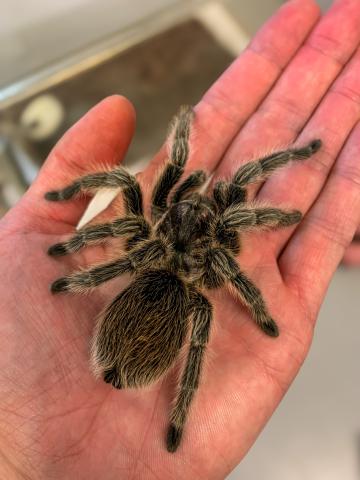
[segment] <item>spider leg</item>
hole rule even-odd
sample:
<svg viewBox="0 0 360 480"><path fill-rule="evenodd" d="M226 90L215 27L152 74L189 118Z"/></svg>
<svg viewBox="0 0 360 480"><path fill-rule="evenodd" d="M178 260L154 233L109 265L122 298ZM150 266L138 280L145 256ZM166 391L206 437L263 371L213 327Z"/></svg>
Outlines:
<svg viewBox="0 0 360 480"><path fill-rule="evenodd" d="M320 140L313 140L306 146L299 148L292 148L282 151L274 153L256 161L250 162L242 166L236 173L233 178L233 183L242 187L244 187L261 179L263 179L269 176L277 169L285 165L292 160L300 160L307 159L318 151L322 144Z"/></svg>
<svg viewBox="0 0 360 480"><path fill-rule="evenodd" d="M277 169L285 165L292 160L301 160L306 159L313 155L320 149L322 144L321 140L313 140L308 144L300 148L291 148L284 151L277 152L255 161L250 162L242 166L235 174L231 182L220 181L216 183L213 194L216 201L221 210L223 210L232 205L241 203L246 201L246 192L245 188L250 184L266 178L272 174Z"/></svg>
<svg viewBox="0 0 360 480"><path fill-rule="evenodd" d="M203 278L203 282L206 288L216 288L220 287L226 282L231 285L240 298L246 305L249 309L255 321L264 332L270 336L275 337L279 335L279 331L275 322L271 317L268 311L260 290L255 286L239 268L234 258L223 248L214 248L208 251L207 259L206 272Z"/></svg>
<svg viewBox="0 0 360 480"><path fill-rule="evenodd" d="M125 256L114 260L110 262L98 265L89 269L85 269L67 276L58 279L52 283L51 288L52 293L56 293L64 291L82 292L95 287L101 284L125 273L133 273L140 268L143 269L148 269L158 265L159 261L166 254L166 246L159 240L146 240L139 245L138 248L130 252Z"/></svg>
<svg viewBox="0 0 360 480"><path fill-rule="evenodd" d="M136 235L139 240L144 240L148 238L152 229L143 217L127 217L118 219L113 222L89 226L81 229L67 241L52 245L48 250L48 254L52 256L60 256L79 251L82 248L95 243L98 243L109 237L117 237L129 235Z"/></svg>
<svg viewBox="0 0 360 480"><path fill-rule="evenodd" d="M84 176L76 180L71 184L60 190L49 191L45 194L45 198L50 201L57 201L68 200L82 193L93 192L105 188L122 188L125 202L126 214L143 215L142 195L140 187L138 182L134 176L121 167L118 167L110 171L91 174Z"/></svg>
<svg viewBox="0 0 360 480"><path fill-rule="evenodd" d="M184 170L184 167L189 155L189 140L191 123L194 113L192 107L188 106L183 106L175 119L171 136L173 137L170 151L169 160L155 186L152 195L152 204L151 213L154 224L163 214L167 208L167 199L170 191L180 178Z"/></svg>
<svg viewBox="0 0 360 480"><path fill-rule="evenodd" d="M300 222L302 216L301 212L296 210L288 211L270 207L251 207L247 205L237 205L235 204L225 210L218 219L215 225L214 234L220 245L228 249L236 256L240 250L240 245L239 232L251 229L270 228L274 229L292 225Z"/></svg>
<svg viewBox="0 0 360 480"><path fill-rule="evenodd" d="M287 211L281 209L270 207L260 207L256 206L252 207L235 205L226 209L220 217L216 229L222 232L227 229L246 230L252 228L267 228L265 227L276 228L288 226L298 223L301 220L302 216L301 212L297 210Z"/></svg>
<svg viewBox="0 0 360 480"><path fill-rule="evenodd" d="M174 204L179 202L189 193L200 187L205 183L206 179L206 175L204 171L198 170L189 175L178 187L175 191L171 201Z"/></svg>
<svg viewBox="0 0 360 480"><path fill-rule="evenodd" d="M212 307L208 300L201 294L194 289L191 296L192 303L191 310L193 324L188 354L185 366L180 383L180 388L170 418L170 424L167 435L167 451L174 452L179 446L184 426L191 402L195 392L198 387L200 374L201 374L203 357L208 342L212 315Z"/></svg>

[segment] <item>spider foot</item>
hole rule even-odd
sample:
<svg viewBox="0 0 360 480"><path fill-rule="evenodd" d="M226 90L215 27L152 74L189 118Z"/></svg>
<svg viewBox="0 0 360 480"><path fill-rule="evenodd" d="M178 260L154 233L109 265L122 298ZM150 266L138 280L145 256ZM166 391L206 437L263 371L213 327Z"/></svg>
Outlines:
<svg viewBox="0 0 360 480"><path fill-rule="evenodd" d="M116 369L112 369L104 372L103 378L105 382L111 384L114 388L118 389L122 389L122 385L121 384L120 379L116 371Z"/></svg>
<svg viewBox="0 0 360 480"><path fill-rule="evenodd" d="M79 193L81 185L79 181L75 181L74 183L68 186L61 190L57 190L49 191L45 193L44 198L49 201L60 201L67 200L71 199L74 195Z"/></svg>
<svg viewBox="0 0 360 480"><path fill-rule="evenodd" d="M48 251L48 255L53 256L62 256L67 254L68 253L67 249L64 244L60 243L58 243L49 247Z"/></svg>
<svg viewBox="0 0 360 480"><path fill-rule="evenodd" d="M67 278L63 277L58 279L52 283L50 288L52 293L56 293L65 291L69 290L69 281Z"/></svg>
<svg viewBox="0 0 360 480"><path fill-rule="evenodd" d="M272 337L278 337L279 335L279 329L275 321L270 318L269 319L265 321L260 324L260 328L268 335Z"/></svg>
<svg viewBox="0 0 360 480"><path fill-rule="evenodd" d="M302 213L299 211L295 210L293 211L288 213L287 217L282 220L281 224L284 224L284 226L292 225L296 224L300 222L302 218Z"/></svg>
<svg viewBox="0 0 360 480"><path fill-rule="evenodd" d="M312 152L312 153L316 153L321 147L322 145L322 141L319 139L315 139L317 140L312 141L309 146L311 148Z"/></svg>
<svg viewBox="0 0 360 480"><path fill-rule="evenodd" d="M57 201L61 200L61 194L60 196L59 191L50 191L45 193L44 198L49 201Z"/></svg>
<svg viewBox="0 0 360 480"><path fill-rule="evenodd" d="M180 443L182 436L182 429L177 427L173 424L171 423L168 430L167 437L167 450L172 453L176 451Z"/></svg>

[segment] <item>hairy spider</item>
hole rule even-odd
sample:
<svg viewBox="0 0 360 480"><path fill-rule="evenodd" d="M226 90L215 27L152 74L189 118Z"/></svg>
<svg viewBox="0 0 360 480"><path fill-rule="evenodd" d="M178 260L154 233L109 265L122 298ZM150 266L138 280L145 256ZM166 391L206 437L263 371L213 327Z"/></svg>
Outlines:
<svg viewBox="0 0 360 480"><path fill-rule="evenodd" d="M179 445L191 401L198 386L205 349L208 342L213 308L202 290L230 286L236 291L240 300L247 305L254 320L266 334L275 337L279 334L278 327L270 315L260 291L240 269L234 257L240 251L239 233L250 229L267 227L276 228L297 224L302 216L298 210L286 211L280 209L247 203L246 186L267 177L276 169L293 160L301 160L309 157L319 150L322 141L316 140L301 148L291 148L245 164L237 171L231 180L217 182L210 197L196 191L205 184L206 174L201 170L193 172L179 184L169 200L170 192L180 179L189 155L189 139L193 115L192 107L186 106L180 109L171 129L169 158L152 192L151 219L147 220L144 215L141 189L136 178L121 167L108 171L86 175L63 189L46 193L45 198L52 201L68 200L83 192L93 192L103 188L122 188L126 212L126 216L107 223L89 226L81 229L67 241L50 246L48 254L57 256L75 252L90 244L103 241L108 237L127 237L124 255L106 263L59 278L51 286L51 292L83 292L125 273L135 274L135 280L108 305L95 328L91 355L95 373L116 388L143 387L160 378L173 365L186 338L190 322L192 326L186 361L171 416L167 437L167 450L173 453Z"/></svg>

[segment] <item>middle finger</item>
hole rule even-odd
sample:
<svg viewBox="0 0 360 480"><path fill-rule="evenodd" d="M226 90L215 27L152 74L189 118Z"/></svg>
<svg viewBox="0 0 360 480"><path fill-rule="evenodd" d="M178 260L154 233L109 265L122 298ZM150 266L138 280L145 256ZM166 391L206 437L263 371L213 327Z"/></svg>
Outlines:
<svg viewBox="0 0 360 480"><path fill-rule="evenodd" d="M358 46L360 39L360 2L352 0L339 0L329 11L318 24L303 46L296 55L274 87L266 99L247 123L242 129L227 152L217 170L213 181L223 178L229 179L241 165L256 157L262 156L265 151L259 151L259 144L263 145L267 154L266 147L271 147L272 151L281 149L281 147L294 141L332 83ZM252 190L254 194L259 190L260 184Z"/></svg>

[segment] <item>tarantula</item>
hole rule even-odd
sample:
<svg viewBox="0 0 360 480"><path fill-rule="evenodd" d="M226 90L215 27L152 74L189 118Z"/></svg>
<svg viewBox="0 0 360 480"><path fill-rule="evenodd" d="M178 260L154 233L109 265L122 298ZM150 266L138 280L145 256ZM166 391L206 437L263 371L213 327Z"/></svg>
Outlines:
<svg viewBox="0 0 360 480"><path fill-rule="evenodd" d="M81 193L93 192L103 188L122 188L126 215L111 222L81 228L70 240L50 246L48 253L53 256L69 254L108 237L125 237L125 253L112 261L59 278L51 286L51 292L83 292L125 273L136 275L134 281L107 306L96 325L91 351L94 372L117 389L145 386L157 380L167 372L174 363L186 339L191 324L187 357L172 412L167 437L167 450L173 453L179 445L189 408L198 384L212 319L212 307L202 290L230 286L249 309L254 320L266 334L275 337L279 334L278 327L270 315L260 291L240 269L234 257L240 250L239 233L251 229L267 227L276 228L297 224L303 215L297 210L289 211L247 203L246 186L267 177L276 169L295 159L305 159L317 152L321 145L321 140L315 140L301 148L291 148L242 165L230 181L217 181L210 197L198 192L206 181L206 174L200 170L192 173L180 183L170 197L170 193L182 176L189 153L189 140L194 113L191 107L183 106L175 118L171 130L168 160L152 192L151 219L145 219L141 189L136 178L120 166L112 170L83 176L61 190L46 193L45 198L51 201L68 200Z"/></svg>

